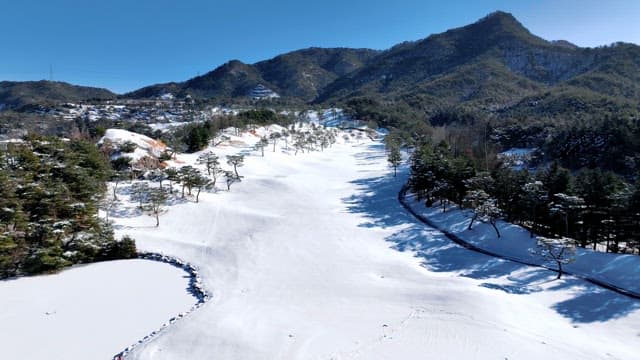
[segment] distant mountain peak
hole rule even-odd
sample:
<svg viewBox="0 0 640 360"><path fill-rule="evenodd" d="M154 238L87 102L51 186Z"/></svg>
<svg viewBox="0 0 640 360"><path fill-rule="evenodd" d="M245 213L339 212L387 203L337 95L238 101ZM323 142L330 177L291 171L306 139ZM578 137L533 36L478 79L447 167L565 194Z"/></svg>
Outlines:
<svg viewBox="0 0 640 360"><path fill-rule="evenodd" d="M499 10L490 13L483 18L478 21L483 21L493 19L499 19L504 20L513 21L517 22L517 20L511 13Z"/></svg>
<svg viewBox="0 0 640 360"><path fill-rule="evenodd" d="M530 31L510 13L499 11L495 11L482 18L474 23L464 27L467 29L472 29L475 31L481 31L487 33L508 33L522 37L539 39L529 32Z"/></svg>

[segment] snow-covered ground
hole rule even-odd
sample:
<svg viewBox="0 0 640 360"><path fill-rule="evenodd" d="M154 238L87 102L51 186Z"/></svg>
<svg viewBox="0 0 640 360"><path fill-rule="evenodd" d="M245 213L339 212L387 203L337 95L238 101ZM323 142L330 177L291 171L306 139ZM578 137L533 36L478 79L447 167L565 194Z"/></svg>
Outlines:
<svg viewBox="0 0 640 360"><path fill-rule="evenodd" d="M158 158L167 148L165 144L160 141L147 137L147 136L121 129L108 129L98 143L99 146L103 146L107 142L119 147L126 143L131 143L135 145L134 151L130 153L117 153L111 157L115 159L122 156L130 157L134 163L145 157Z"/></svg>
<svg viewBox="0 0 640 360"><path fill-rule="evenodd" d="M528 165L531 160L532 156L537 149L535 148L512 148L502 152L497 155L498 159L506 163L510 164L511 168L515 170L522 170L528 167Z"/></svg>
<svg viewBox="0 0 640 360"><path fill-rule="evenodd" d="M68 269L58 274L0 281L0 350L4 359L61 359L68 360L109 359L116 353L155 330L172 317L189 310L197 300L186 291L189 284L188 274L182 269L163 263L145 260L123 260L97 263Z"/></svg>
<svg viewBox="0 0 640 360"><path fill-rule="evenodd" d="M530 251L536 247L536 239L531 237L527 229L500 220L496 224L502 236L498 239L494 230L489 224L479 222L475 224L471 230L467 229L469 223L472 216L471 210L460 210L454 206L450 206L448 212L442 212L440 207L426 207L412 196L407 196L411 207L437 226L444 229L473 245L496 254L528 263L545 265L556 269L556 263L547 263L538 255ZM578 248L574 261L563 266L564 269L577 275L594 279L636 294L640 294L640 256L616 254L597 252L590 249Z"/></svg>
<svg viewBox="0 0 640 360"><path fill-rule="evenodd" d="M529 267L471 252L452 243L441 233L416 221L396 200L405 175L391 176L382 145L360 137L322 152L297 154L267 147L264 158L247 148L259 137L245 134L211 150L222 156L245 151L245 166L238 170L245 179L228 190L202 193L198 205L192 201L173 201L155 229L153 217L135 211L132 203L112 214L119 235L132 234L140 249L178 256L196 265L213 298L183 321L178 322L129 354L135 359L503 359L638 359L640 311L639 302L570 277L555 282L555 274L543 269ZM197 154L179 156L175 164L194 164Z"/></svg>

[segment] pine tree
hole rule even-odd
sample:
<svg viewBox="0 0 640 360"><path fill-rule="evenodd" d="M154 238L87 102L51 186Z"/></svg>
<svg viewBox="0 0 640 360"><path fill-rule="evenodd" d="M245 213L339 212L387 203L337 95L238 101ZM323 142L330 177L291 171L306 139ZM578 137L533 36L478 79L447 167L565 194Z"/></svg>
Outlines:
<svg viewBox="0 0 640 360"><path fill-rule="evenodd" d="M148 200L149 192L149 187L148 183L144 182L135 182L131 187L131 196L132 200L137 201L139 205L138 206L139 209L143 209L143 204Z"/></svg>
<svg viewBox="0 0 640 360"><path fill-rule="evenodd" d="M207 174L211 176L219 167L220 163L217 155L210 151L202 154L198 156L197 163L203 165L204 165L207 171Z"/></svg>
<svg viewBox="0 0 640 360"><path fill-rule="evenodd" d="M233 166L235 176L238 180L239 182L240 176L238 173L237 168L243 166L244 164L244 155L238 154L234 155L228 155L227 158L227 164Z"/></svg>
<svg viewBox="0 0 640 360"><path fill-rule="evenodd" d="M148 209L154 214L156 221L156 227L160 226L159 225L159 215L162 210L162 208L166 203L168 197L165 191L159 188L153 188L148 190Z"/></svg>
<svg viewBox="0 0 640 360"><path fill-rule="evenodd" d="M230 171L224 171L224 175L226 184L227 186L227 190L230 191L230 188L232 184L238 181L240 181L238 177L234 172Z"/></svg>
<svg viewBox="0 0 640 360"><path fill-rule="evenodd" d="M402 159L399 146L397 144L393 143L390 147L388 155L388 161L393 168L394 170L394 177L396 177L397 173L397 169L398 167L401 163Z"/></svg>
<svg viewBox="0 0 640 360"><path fill-rule="evenodd" d="M277 151L276 150L276 146L278 141L282 136L279 132L274 132L269 135L269 139L271 140L273 147L273 152Z"/></svg>
<svg viewBox="0 0 640 360"><path fill-rule="evenodd" d="M548 200L548 195L541 181L527 182L522 188L524 194L524 198L528 203L530 207L531 211L531 220L532 224L530 228L530 237L533 237L534 232L536 232L537 222L537 210L542 204Z"/></svg>
<svg viewBox="0 0 640 360"><path fill-rule="evenodd" d="M267 137L262 136L259 141L255 144L254 148L257 150L261 151L261 156L264 157L264 150L267 145L268 147L269 141L267 138Z"/></svg>

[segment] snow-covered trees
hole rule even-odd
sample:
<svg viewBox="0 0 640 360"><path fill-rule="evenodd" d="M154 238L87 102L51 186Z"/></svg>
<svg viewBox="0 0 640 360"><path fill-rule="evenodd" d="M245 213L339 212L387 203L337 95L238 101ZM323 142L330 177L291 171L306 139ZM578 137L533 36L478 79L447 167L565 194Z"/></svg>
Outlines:
<svg viewBox="0 0 640 360"><path fill-rule="evenodd" d="M108 161L93 144L79 140L64 141L54 138L31 136L24 142L0 151L0 277L55 270L78 261L87 262L105 259L116 242L108 223L102 221L96 216L102 199L114 200L113 194L107 194L106 182L111 174Z"/></svg>
<svg viewBox="0 0 640 360"><path fill-rule="evenodd" d="M473 215L467 229L471 230L473 223L477 220L487 222L492 225L498 237L502 237L496 225L496 223L502 214L501 210L497 205L496 199L493 198L483 190L470 190L467 194L464 200L464 205L473 210Z"/></svg>
<svg viewBox="0 0 640 360"><path fill-rule="evenodd" d="M568 264L575 261L576 249L572 239L566 238L552 238L537 236L536 248L531 249L532 254L542 257L546 261L555 263L557 267L558 271L557 279L560 279L563 273L562 265Z"/></svg>
<svg viewBox="0 0 640 360"><path fill-rule="evenodd" d="M640 194L640 184L630 185L614 174L596 169L584 169L572 174L555 162L535 173L499 166L488 172L475 174L474 166L464 154L455 154L445 142L435 145L426 140L422 145L418 146L411 156L411 173L408 185L419 199L425 199L426 204L431 207L438 199L443 207L450 200L460 205L460 196L466 197L465 205L473 209L477 220L481 214L489 220L503 215L507 221L526 227L532 236L536 233L551 237L565 236L574 238L581 247L591 246L596 251L640 253L639 229L640 219L640 204L640 200L633 202L634 194ZM475 164L476 169L486 164ZM485 198L492 201L480 201Z"/></svg>

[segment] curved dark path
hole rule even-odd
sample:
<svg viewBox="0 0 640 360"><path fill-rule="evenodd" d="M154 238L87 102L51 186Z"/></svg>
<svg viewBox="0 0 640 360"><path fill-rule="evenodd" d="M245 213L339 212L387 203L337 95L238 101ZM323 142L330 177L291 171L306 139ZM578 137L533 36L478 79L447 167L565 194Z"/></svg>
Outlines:
<svg viewBox="0 0 640 360"><path fill-rule="evenodd" d="M558 313L577 323L587 323L615 319L626 315L640 308L639 294L590 278L573 275L556 282L550 274L554 269L492 253L468 243L443 229L439 228L411 209L405 201L407 168L399 169L397 178L391 175L370 177L352 182L360 188L358 194L343 199L350 211L367 215L368 221L359 225L365 227L391 227L402 226L402 230L398 231L386 239L399 251L412 251L430 270L438 272L455 272L463 276L485 281L480 286L496 289L510 293L523 295L541 291L571 289L574 296L553 306ZM381 148L375 156L369 152L358 155L359 162L373 162L385 156L382 145L373 145ZM547 290L543 290L543 283L553 284ZM504 279L508 279L510 283L505 286Z"/></svg>
<svg viewBox="0 0 640 360"><path fill-rule="evenodd" d="M529 266L544 268L551 271L558 272L558 270L547 266L526 261L486 250L476 246L466 241L445 229L440 227L432 222L426 217L419 214L406 202L406 195L408 188L406 184L404 184L398 194L398 200L403 207L419 221L442 232L449 239L459 245L469 250L498 258ZM570 271L564 270L563 274L571 275L611 291L636 299L640 299L640 294L614 285L600 280L574 273Z"/></svg>

